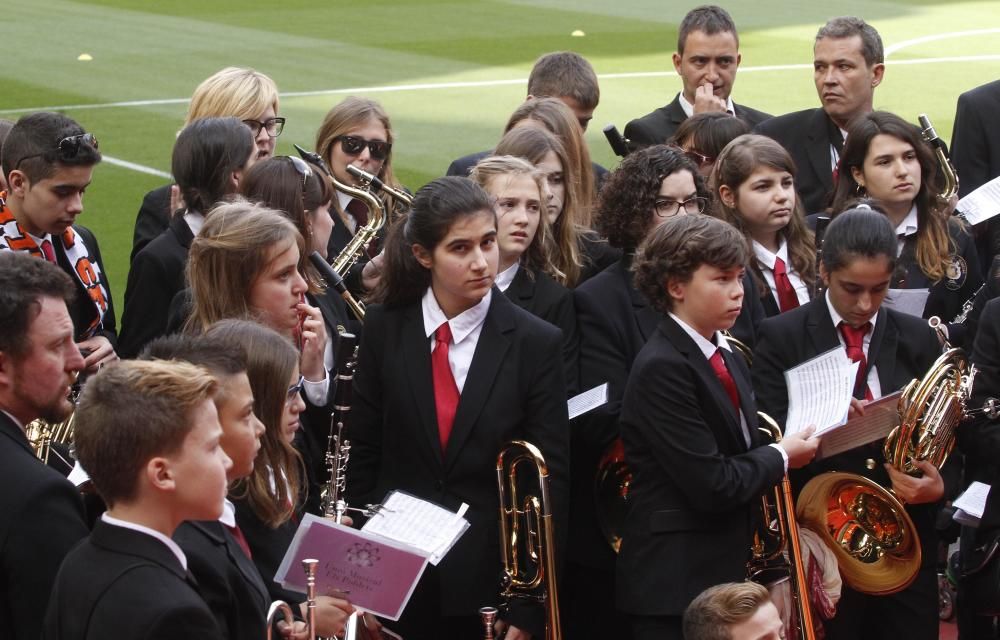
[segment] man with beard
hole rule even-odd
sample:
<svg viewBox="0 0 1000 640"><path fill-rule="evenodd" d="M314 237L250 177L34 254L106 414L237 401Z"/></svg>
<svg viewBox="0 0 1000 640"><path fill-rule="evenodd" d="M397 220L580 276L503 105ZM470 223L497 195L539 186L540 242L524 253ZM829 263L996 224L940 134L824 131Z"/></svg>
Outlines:
<svg viewBox="0 0 1000 640"><path fill-rule="evenodd" d="M88 534L81 499L68 480L35 457L24 428L35 419L56 423L66 420L74 409L67 396L75 377L84 367L84 360L74 340L74 327L67 305L77 297L73 281L56 265L19 251L0 251L0 430L0 551L0 638L12 640L37 639L58 568L67 552Z"/></svg>

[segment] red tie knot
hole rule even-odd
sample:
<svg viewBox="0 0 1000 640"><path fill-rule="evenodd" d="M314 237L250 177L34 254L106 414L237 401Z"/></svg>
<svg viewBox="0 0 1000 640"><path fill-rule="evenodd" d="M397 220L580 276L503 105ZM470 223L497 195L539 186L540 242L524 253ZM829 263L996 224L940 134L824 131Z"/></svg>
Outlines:
<svg viewBox="0 0 1000 640"><path fill-rule="evenodd" d="M775 260L773 271L776 276L783 275L787 275L785 262L780 258L776 257Z"/></svg>
<svg viewBox="0 0 1000 640"><path fill-rule="evenodd" d="M859 349L863 347L864 338L868 333L871 327L871 323L869 322L855 328L842 321L839 326L846 345L847 347Z"/></svg>
<svg viewBox="0 0 1000 640"><path fill-rule="evenodd" d="M452 343L453 339L452 333L448 322L444 322L435 330L435 338L438 343L442 343L448 345Z"/></svg>

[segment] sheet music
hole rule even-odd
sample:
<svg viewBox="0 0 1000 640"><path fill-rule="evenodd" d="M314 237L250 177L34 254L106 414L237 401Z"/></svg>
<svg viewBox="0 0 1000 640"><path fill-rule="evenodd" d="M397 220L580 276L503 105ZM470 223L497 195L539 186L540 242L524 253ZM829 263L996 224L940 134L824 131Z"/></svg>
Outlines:
<svg viewBox="0 0 1000 640"><path fill-rule="evenodd" d="M567 403L569 418L571 420L591 410L607 403L608 399L608 384L607 382L570 398Z"/></svg>
<svg viewBox="0 0 1000 640"><path fill-rule="evenodd" d="M855 417L836 429L830 430L823 438L816 456L817 461L884 438L899 422L897 408L901 390L865 404L865 415Z"/></svg>
<svg viewBox="0 0 1000 640"><path fill-rule="evenodd" d="M992 486L978 481L972 483L952 504L958 509L953 519L969 526L977 526L983 515L988 497Z"/></svg>
<svg viewBox="0 0 1000 640"><path fill-rule="evenodd" d="M980 187L960 200L956 209L960 214L971 226L989 219L1000 213L1000 175Z"/></svg>
<svg viewBox="0 0 1000 640"><path fill-rule="evenodd" d="M846 420L855 383L858 364L850 361L843 349L838 347L815 357L785 372L789 402L785 428L786 435L793 434L810 425L817 425L817 436L841 424Z"/></svg>
<svg viewBox="0 0 1000 640"><path fill-rule="evenodd" d="M882 306L916 317L922 317L923 313L929 293L929 289L889 289Z"/></svg>
<svg viewBox="0 0 1000 640"><path fill-rule="evenodd" d="M430 562L436 565L453 546L470 525L463 516L469 506L463 503L457 514L432 503L400 491L392 491L383 503L383 508L367 521L361 531L371 533L412 546L426 553Z"/></svg>

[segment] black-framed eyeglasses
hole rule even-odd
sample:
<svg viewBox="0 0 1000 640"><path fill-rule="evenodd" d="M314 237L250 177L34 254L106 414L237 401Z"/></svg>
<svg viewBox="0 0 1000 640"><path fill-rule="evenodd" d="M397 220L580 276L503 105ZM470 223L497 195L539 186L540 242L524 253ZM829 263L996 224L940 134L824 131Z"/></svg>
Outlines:
<svg viewBox="0 0 1000 640"><path fill-rule="evenodd" d="M695 150L690 149L684 151L684 155L697 165L699 168L703 168L714 163L717 158L705 155Z"/></svg>
<svg viewBox="0 0 1000 640"><path fill-rule="evenodd" d="M306 187L308 178L313 175L312 169L306 161L298 157L292 156L283 156L289 160L296 171L302 178L302 186L304 191Z"/></svg>
<svg viewBox="0 0 1000 640"><path fill-rule="evenodd" d="M358 155L367 147L372 158L376 160L385 160L388 156L392 147L392 143L386 141L376 140L367 140L358 136L345 135L337 136L334 140L340 142L342 151L346 154L351 155Z"/></svg>
<svg viewBox="0 0 1000 640"><path fill-rule="evenodd" d="M291 404L303 389L305 380L303 375L300 375L297 383L288 388L285 401L286 405Z"/></svg>
<svg viewBox="0 0 1000 640"><path fill-rule="evenodd" d="M273 138L277 137L282 133L284 125L287 120L283 117L274 117L262 122L257 120L247 119L241 121L250 128L254 137L258 136L262 129L266 131L269 137Z"/></svg>
<svg viewBox="0 0 1000 640"><path fill-rule="evenodd" d="M81 148L87 147L96 151L99 147L97 138L92 133L83 133L65 137L59 140L56 146L57 159L61 162L68 162L74 160L80 153ZM22 157L16 163L13 170L18 170L24 161L35 158L44 156L45 152Z"/></svg>
<svg viewBox="0 0 1000 640"><path fill-rule="evenodd" d="M686 213L691 214L695 214L703 212L707 205L707 199L699 196L695 196L686 200L678 201L672 199L660 198L656 199L654 203L654 208L657 214L661 217L668 218L677 215L683 208Z"/></svg>

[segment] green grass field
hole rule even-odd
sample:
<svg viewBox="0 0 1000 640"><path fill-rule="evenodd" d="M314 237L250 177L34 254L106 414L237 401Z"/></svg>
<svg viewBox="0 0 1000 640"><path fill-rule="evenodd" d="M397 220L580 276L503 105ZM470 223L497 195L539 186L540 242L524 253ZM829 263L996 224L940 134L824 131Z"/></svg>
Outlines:
<svg viewBox="0 0 1000 640"><path fill-rule="evenodd" d="M381 101L392 116L395 133L394 163L402 180L413 189L442 174L453 157L493 146L508 115L525 96L525 80L535 58L546 51L571 49L588 57L601 77L602 101L587 137L594 159L609 167L617 164L600 131L605 123L624 123L670 101L681 85L670 64L679 20L696 3L667 0L473 0L458 2L422 0L260 2L256 0L92 0L88 1L6 0L0 27L5 77L0 95L0 117L13 119L44 107L63 111L96 134L107 157L169 172L172 142L186 111L185 100L200 81L226 65L251 66L272 76L282 92L281 113L289 119L276 151L290 153L294 142L309 148L323 114L346 94L366 94ZM734 92L736 101L776 114L818 105L810 70L813 37L819 25L833 15L856 14L879 29L889 53L886 79L876 94L876 107L892 110L914 121L919 113L928 113L944 138L950 138L956 98L962 91L1000 77L1000 2L845 0L838 3L742 1L725 3L739 26L743 59ZM135 215L143 193L167 180L106 162L97 169L80 222L98 233L120 315ZM93 60L77 61L86 52Z"/></svg>

